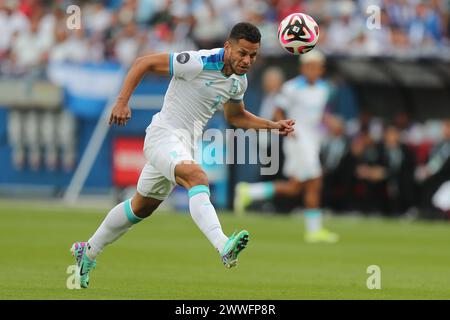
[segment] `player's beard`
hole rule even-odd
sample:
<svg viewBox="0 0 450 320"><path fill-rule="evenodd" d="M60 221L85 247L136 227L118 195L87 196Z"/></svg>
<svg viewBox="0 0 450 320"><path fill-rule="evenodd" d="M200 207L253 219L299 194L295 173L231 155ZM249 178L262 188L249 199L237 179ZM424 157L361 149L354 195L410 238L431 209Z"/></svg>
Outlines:
<svg viewBox="0 0 450 320"><path fill-rule="evenodd" d="M248 70L248 69L245 71L241 73L238 73L235 68L234 69L233 63L230 62L230 67L233 73L240 76L244 75ZM236 67L237 65L239 63L236 63Z"/></svg>
<svg viewBox="0 0 450 320"><path fill-rule="evenodd" d="M232 73L242 76L243 75L248 71L248 68L245 72L241 73L238 73L233 65L235 63L237 67L238 63L237 61L236 64L233 60L232 62L231 53L230 51L226 60L229 61L225 64L228 64L229 68L230 68Z"/></svg>

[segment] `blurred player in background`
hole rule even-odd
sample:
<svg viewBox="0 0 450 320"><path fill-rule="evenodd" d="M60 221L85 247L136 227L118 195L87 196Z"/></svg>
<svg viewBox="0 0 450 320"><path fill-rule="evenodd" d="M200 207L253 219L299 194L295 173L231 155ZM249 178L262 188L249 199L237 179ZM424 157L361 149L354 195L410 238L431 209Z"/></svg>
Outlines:
<svg viewBox="0 0 450 320"><path fill-rule="evenodd" d="M297 121L295 133L286 139L283 148L285 155L285 163L283 169L283 174L290 179L286 181L264 182L250 184L245 182L236 184L234 207L237 213L244 211L254 201L271 199L276 196L297 197L303 192L304 196L305 216L305 241L310 243L323 242L333 243L338 241L338 236L330 232L322 226L321 200L322 174L319 155L321 143L320 138L321 134L320 127L330 95L330 90L326 82L321 78L325 70L325 56L316 49L306 54L300 56L300 75L284 84L277 100L278 107L275 111L275 120L284 118L285 115Z"/></svg>
<svg viewBox="0 0 450 320"><path fill-rule="evenodd" d="M422 211L428 217L435 209L437 207L444 211L450 211L446 206L450 206L450 188L444 186L445 183L450 181L450 119L444 119L442 127L442 140L432 148L427 164L417 168L417 177L421 182L422 196L419 205Z"/></svg>
<svg viewBox="0 0 450 320"><path fill-rule="evenodd" d="M177 184L187 188L189 196L189 208L193 220L219 253L225 267L230 268L236 265L238 255L247 245L249 234L245 229L228 238L223 232L214 207L211 203L207 177L201 166L194 161L194 144L201 135L206 123L223 104L225 118L231 124L239 128L268 129L277 129L282 136L293 132L293 120L280 120L276 122L258 117L245 110L243 99L247 86L246 74L254 62L260 47L260 32L254 25L247 23L238 23L233 27L223 48L176 53L154 54L138 58L131 67L110 117L110 124L125 125L131 117L131 112L128 102L134 90L147 72L172 76L161 111L155 115L146 131L144 152L147 162L141 173L137 186L137 191L133 198L119 204L111 210L93 236L86 242L73 243L72 252L76 258L80 283L83 288L89 287L89 272L96 266L96 258L103 250L105 246L115 241L134 225L150 215L169 195Z"/></svg>
<svg viewBox="0 0 450 320"><path fill-rule="evenodd" d="M282 69L278 67L273 66L266 69L263 74L262 79L262 83L263 87L264 95L262 99L259 115L260 117L268 119L273 119L278 95L285 80L285 77Z"/></svg>
<svg viewBox="0 0 450 320"><path fill-rule="evenodd" d="M266 119L274 120L274 113L276 106L277 97L285 80L285 76L283 70L277 66L271 66L264 70L262 77L262 98L259 110L259 116ZM260 151L265 150L264 154L280 158L280 166L282 161L282 150L280 150L280 145L282 145L282 137L272 137L277 134L268 130L265 134L259 133L258 140L258 147ZM272 181L282 176L278 173L274 175L267 175L262 177L263 181ZM267 164L261 164L261 167L270 167L271 163ZM272 143L273 141L277 141L278 145L273 147ZM270 211L277 211L274 206ZM275 156L274 152L278 153Z"/></svg>

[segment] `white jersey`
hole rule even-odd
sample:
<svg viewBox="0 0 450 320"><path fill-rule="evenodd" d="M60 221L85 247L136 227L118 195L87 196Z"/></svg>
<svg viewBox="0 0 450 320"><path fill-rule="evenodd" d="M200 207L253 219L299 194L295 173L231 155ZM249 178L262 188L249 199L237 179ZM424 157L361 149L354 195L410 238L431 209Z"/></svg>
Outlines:
<svg viewBox="0 0 450 320"><path fill-rule="evenodd" d="M284 83L280 94L277 99L277 105L285 111L287 117L296 121L294 128L295 139L291 138L286 139L283 148L286 157L283 171L284 175L291 178L294 177L300 181L305 181L317 178L321 176L321 168L319 156L320 146L320 126L327 103L329 99L330 91L326 81L320 80L311 86L303 76L299 76Z"/></svg>
<svg viewBox="0 0 450 320"><path fill-rule="evenodd" d="M221 71L224 65L224 48L217 48L210 50L188 51L180 53L170 53L170 74L172 78L165 96L163 106L160 112L154 116L151 125L175 130L183 129L188 131L195 141L202 133L204 128L208 121L225 102L232 101L238 103L242 100L247 87L247 76L233 74L227 78Z"/></svg>
<svg viewBox="0 0 450 320"><path fill-rule="evenodd" d="M277 99L277 105L284 110L287 118L296 120L296 125L293 127L299 136L303 132L308 131L308 133L319 135L320 124L330 95L330 89L327 83L323 80L319 80L313 85L309 84L305 77L299 76L286 82L283 86L280 94Z"/></svg>

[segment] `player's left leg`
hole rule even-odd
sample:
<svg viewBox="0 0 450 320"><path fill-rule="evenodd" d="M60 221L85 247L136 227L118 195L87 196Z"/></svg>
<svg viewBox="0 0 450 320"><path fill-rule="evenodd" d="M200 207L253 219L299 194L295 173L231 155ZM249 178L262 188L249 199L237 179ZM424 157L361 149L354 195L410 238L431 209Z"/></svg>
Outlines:
<svg viewBox="0 0 450 320"><path fill-rule="evenodd" d="M305 241L310 243L321 242L325 242L334 243L338 241L338 235L331 232L324 228L323 228L321 204L321 198L320 200L322 185L322 178L321 177L313 179L304 182L304 194L305 214L304 212L305 220Z"/></svg>
<svg viewBox="0 0 450 320"><path fill-rule="evenodd" d="M177 164L175 168L175 176L176 182L188 190L189 198L189 207L192 218L196 224L220 254L224 265L229 269L237 264L237 258L239 254L247 245L249 235L247 231L243 230L236 234L234 234L229 238L224 234L216 212L214 207L210 201L210 194L207 175L199 165L191 161L186 161Z"/></svg>

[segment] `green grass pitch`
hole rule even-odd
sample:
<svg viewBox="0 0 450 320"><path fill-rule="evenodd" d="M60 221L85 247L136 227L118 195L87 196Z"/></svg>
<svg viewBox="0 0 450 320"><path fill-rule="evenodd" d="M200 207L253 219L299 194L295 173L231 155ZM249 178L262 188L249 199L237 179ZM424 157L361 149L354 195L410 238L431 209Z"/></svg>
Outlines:
<svg viewBox="0 0 450 320"><path fill-rule="evenodd" d="M2 248L0 259L0 299L240 299L450 299L450 224L443 222L412 222L371 218L331 217L326 219L326 225L341 235L341 242L335 245L307 245L302 241L303 219L299 216L262 216L255 214L241 218L225 213L219 214L223 228L228 235L236 229L246 228L250 233L249 247L241 254L238 267L228 270L223 267L216 252L194 224L188 214L158 213L136 226L117 242L107 248L98 259L98 265L91 275L90 289L84 290L70 290L66 288L67 267L75 263L68 250L73 241L85 241L95 230L108 210L67 208L23 203L0 202L0 241ZM368 265L378 265L381 269L381 290L369 290L366 285Z"/></svg>

